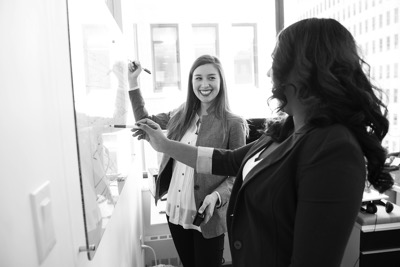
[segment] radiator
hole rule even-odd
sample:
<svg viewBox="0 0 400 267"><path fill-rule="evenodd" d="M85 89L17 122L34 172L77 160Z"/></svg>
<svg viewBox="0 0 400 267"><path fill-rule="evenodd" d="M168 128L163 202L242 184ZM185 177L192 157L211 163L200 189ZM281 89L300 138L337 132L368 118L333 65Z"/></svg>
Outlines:
<svg viewBox="0 0 400 267"><path fill-rule="evenodd" d="M145 249L145 266L150 267L160 265L164 265L178 267L183 267L176 250L173 242L171 234L163 234L165 235L160 235L146 236L144 239L144 244L153 248L156 254L157 262L155 262L153 254L150 249Z"/></svg>

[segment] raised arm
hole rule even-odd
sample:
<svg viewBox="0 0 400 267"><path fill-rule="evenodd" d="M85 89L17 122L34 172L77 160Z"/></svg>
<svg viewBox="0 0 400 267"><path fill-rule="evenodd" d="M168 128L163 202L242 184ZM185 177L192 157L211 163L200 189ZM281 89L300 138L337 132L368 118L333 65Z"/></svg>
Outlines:
<svg viewBox="0 0 400 267"><path fill-rule="evenodd" d="M138 82L138 78L142 70L142 68L139 62L135 62L135 66L132 62L128 64L129 73L128 71L129 92L129 96L133 111L134 115L136 121L138 121L145 118L149 118L159 124L161 128L165 130L168 123L171 117L171 112L165 113L161 113L154 115L150 115L145 106L145 102L140 90Z"/></svg>

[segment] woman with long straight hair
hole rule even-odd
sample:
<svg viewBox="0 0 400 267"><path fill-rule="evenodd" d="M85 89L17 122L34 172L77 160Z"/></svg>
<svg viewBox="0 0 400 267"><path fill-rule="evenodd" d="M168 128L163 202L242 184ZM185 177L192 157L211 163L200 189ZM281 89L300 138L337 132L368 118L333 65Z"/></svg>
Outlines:
<svg viewBox="0 0 400 267"><path fill-rule="evenodd" d="M175 246L182 262L185 267L218 267L222 265L224 244L224 234L227 230L226 223L226 209L235 177L206 174L199 174L190 167L174 160L169 155L164 154L160 164L156 184L155 202L168 193L166 211L168 223ZM187 96L186 102L176 109L170 112L153 115L148 114L138 85L137 78L142 70L139 62L129 63L129 80L130 90L129 94L136 121L146 118L156 121L162 128L167 130L167 138L179 142L193 146L199 146L216 147L226 149L234 149L245 145L247 126L246 121L230 111L225 78L221 63L217 57L205 55L196 59L191 68L189 74ZM194 218L201 205L205 210L205 218L201 224L194 223Z"/></svg>

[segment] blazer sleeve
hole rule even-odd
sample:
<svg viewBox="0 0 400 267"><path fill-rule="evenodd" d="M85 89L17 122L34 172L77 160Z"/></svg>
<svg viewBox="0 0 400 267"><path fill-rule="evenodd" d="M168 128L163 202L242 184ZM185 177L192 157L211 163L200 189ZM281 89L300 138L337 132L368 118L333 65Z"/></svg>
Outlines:
<svg viewBox="0 0 400 267"><path fill-rule="evenodd" d="M238 176L241 165L244 158L248 152L255 142L251 143L241 147L234 150L218 149L214 148L212 152L212 156L211 160L210 172L215 175L234 176ZM202 170L203 173L208 173L204 170Z"/></svg>
<svg viewBox="0 0 400 267"><path fill-rule="evenodd" d="M170 119L172 115L172 113L171 112L165 113L160 113L156 115L150 115L145 107L145 102L141 93L140 89L135 89L137 90L133 90L129 91L129 96L132 107L132 108L134 115L136 121L146 118L148 118L152 120L160 125L161 129L165 130Z"/></svg>
<svg viewBox="0 0 400 267"><path fill-rule="evenodd" d="M236 149L241 147L245 145L246 135L246 131L244 121L241 119L234 119L231 125L229 130L228 141L228 149ZM219 193L221 202L218 207L224 206L229 201L235 177L236 176L229 176L213 191L217 191Z"/></svg>
<svg viewBox="0 0 400 267"><path fill-rule="evenodd" d="M334 132L321 137L312 137L314 145L307 145L302 149L303 153L299 158L296 178L298 198L294 232L294 243L291 267L310 266L323 266L328 267L339 266L349 237L361 204L366 174L364 157L360 147L354 137L349 133L344 135L339 132ZM324 139L319 143L318 139Z"/></svg>

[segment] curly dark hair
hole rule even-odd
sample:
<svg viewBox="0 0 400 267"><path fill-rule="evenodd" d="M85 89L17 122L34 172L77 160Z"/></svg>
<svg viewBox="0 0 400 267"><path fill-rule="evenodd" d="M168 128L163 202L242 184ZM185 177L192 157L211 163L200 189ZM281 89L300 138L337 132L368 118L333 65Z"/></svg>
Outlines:
<svg viewBox="0 0 400 267"><path fill-rule="evenodd" d="M369 76L369 65L359 56L356 43L350 32L336 20L311 18L299 21L284 29L278 36L278 41L272 56L273 58L272 70L274 87L271 99L277 99L279 103L278 110L282 111L287 103L284 92L288 86L296 87L301 101L308 106L306 123L318 127L339 123L350 129L357 139L361 146L367 161L368 182L381 193L392 187L394 179L383 169L386 156L386 151L382 146L381 142L387 133L389 125L386 105L381 101L382 91L371 83ZM273 123L266 133L277 139L282 139L293 130L292 118L290 116L281 123ZM297 78L297 87L293 84L284 84L292 72Z"/></svg>

